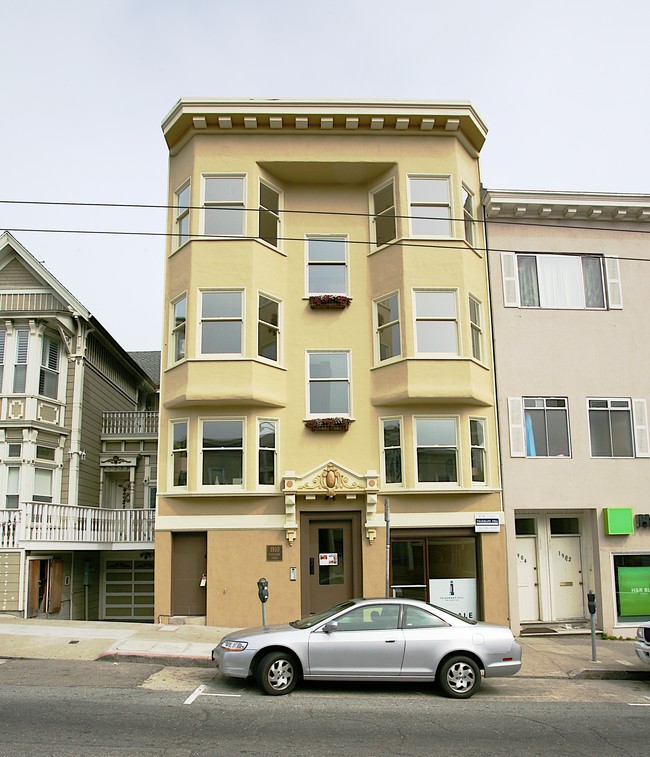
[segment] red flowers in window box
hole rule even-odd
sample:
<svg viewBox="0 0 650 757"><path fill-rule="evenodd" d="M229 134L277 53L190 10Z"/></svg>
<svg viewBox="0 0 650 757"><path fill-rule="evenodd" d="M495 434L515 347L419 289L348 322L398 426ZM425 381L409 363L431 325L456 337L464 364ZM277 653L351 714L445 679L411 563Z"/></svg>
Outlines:
<svg viewBox="0 0 650 757"><path fill-rule="evenodd" d="M343 295L313 295L309 297L309 304L311 309L344 309L348 307L351 301L351 298Z"/></svg>
<svg viewBox="0 0 650 757"><path fill-rule="evenodd" d="M328 418L318 418L310 419L305 421L305 426L312 431L347 431L352 421L351 419L342 417L332 417Z"/></svg>

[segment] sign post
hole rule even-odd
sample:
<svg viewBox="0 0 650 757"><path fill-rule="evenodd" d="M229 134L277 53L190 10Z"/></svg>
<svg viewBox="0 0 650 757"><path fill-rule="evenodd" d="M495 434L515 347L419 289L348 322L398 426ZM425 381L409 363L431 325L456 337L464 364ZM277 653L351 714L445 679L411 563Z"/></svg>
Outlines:
<svg viewBox="0 0 650 757"><path fill-rule="evenodd" d="M387 496L384 501L384 517L386 525L386 572L385 593L387 598L390 597L390 504L389 499Z"/></svg>

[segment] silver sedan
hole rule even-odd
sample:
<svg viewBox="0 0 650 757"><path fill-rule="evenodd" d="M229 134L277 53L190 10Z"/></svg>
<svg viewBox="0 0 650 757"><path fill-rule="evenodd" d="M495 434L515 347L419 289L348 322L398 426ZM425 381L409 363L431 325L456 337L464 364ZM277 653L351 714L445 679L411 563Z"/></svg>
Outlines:
<svg viewBox="0 0 650 757"><path fill-rule="evenodd" d="M260 688L269 695L289 694L300 680L406 682L436 681L443 694L455 698L468 698L478 691L482 674L486 677L515 675L521 667L521 648L508 627L469 620L422 601L398 598L350 600L317 614L286 624L247 629L225 636L211 654L222 675L238 678L255 677Z"/></svg>

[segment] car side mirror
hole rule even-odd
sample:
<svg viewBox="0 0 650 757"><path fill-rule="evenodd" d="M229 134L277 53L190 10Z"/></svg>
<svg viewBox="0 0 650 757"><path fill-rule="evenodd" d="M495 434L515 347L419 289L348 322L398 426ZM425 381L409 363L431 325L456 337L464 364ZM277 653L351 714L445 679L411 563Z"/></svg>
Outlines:
<svg viewBox="0 0 650 757"><path fill-rule="evenodd" d="M338 623L335 621L331 621L327 623L322 627L322 631L327 634L331 633L337 630L338 628Z"/></svg>

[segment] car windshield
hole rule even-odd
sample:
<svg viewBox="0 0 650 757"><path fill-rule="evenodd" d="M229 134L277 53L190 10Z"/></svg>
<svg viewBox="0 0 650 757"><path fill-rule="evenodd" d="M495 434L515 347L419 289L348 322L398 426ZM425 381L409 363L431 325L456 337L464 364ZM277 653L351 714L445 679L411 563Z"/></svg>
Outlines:
<svg viewBox="0 0 650 757"><path fill-rule="evenodd" d="M292 626L299 629L306 629L312 627L320 622L325 620L333 615L350 607L354 606L355 603L351 601L347 601L336 605L318 613L312 614L302 619L293 621L289 624Z"/></svg>
<svg viewBox="0 0 650 757"><path fill-rule="evenodd" d="M453 612L448 609L437 606L430 603L426 603L435 610L439 611L472 625L477 624L478 621L458 614Z"/></svg>

